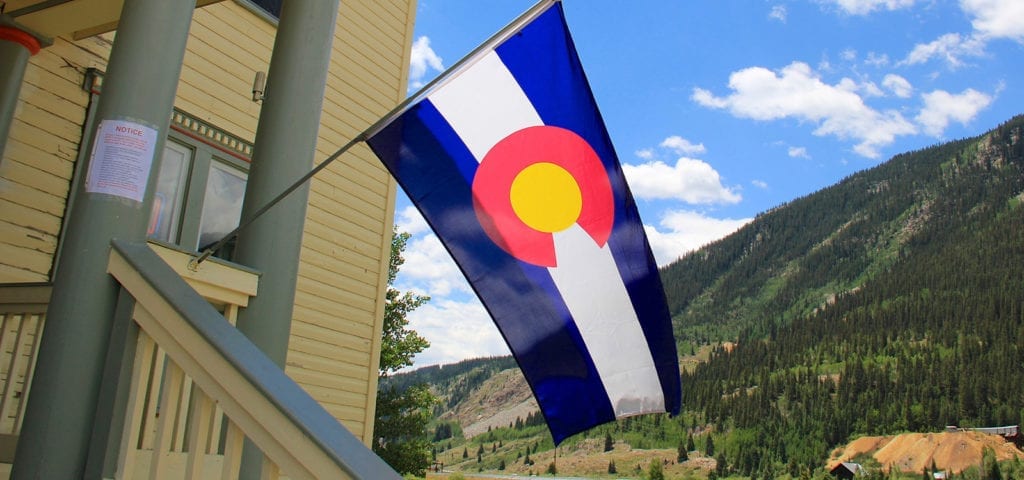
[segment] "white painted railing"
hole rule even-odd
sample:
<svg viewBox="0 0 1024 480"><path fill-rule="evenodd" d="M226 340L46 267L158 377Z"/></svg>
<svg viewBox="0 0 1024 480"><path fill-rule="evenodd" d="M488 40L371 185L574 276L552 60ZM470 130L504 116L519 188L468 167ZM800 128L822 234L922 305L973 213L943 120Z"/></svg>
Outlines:
<svg viewBox="0 0 1024 480"><path fill-rule="evenodd" d="M114 479L238 479L243 441L247 437L264 452L263 479L342 478L388 479L401 478L338 422L233 327L239 311L257 294L257 273L208 260L196 272L187 268L191 255L155 244L126 244L112 249L108 270L136 302L131 319L139 328L131 368L131 377L118 450ZM0 479L6 478L20 428L51 291L47 284L0 285Z"/></svg>
<svg viewBox="0 0 1024 480"><path fill-rule="evenodd" d="M237 479L243 438L248 438L264 453L263 478L322 479L355 478L376 479L401 478L347 430L239 332L206 300L146 245L114 243L108 270L136 302L131 320L139 327L116 478Z"/></svg>
<svg viewBox="0 0 1024 480"><path fill-rule="evenodd" d="M0 285L0 460L9 462L13 455L14 440L20 431L24 410L43 326L51 289L47 284Z"/></svg>

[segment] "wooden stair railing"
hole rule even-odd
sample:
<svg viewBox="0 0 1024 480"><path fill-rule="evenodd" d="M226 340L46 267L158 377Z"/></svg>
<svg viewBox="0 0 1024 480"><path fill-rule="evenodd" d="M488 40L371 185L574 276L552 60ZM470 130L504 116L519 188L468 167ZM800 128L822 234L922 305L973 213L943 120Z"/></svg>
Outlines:
<svg viewBox="0 0 1024 480"><path fill-rule="evenodd" d="M264 452L264 478L319 479L395 479L402 478L345 428L223 317L218 311L145 244L114 242L108 270L135 301L132 320L139 328L117 469L116 478L188 478L237 478L243 437L250 440Z"/></svg>

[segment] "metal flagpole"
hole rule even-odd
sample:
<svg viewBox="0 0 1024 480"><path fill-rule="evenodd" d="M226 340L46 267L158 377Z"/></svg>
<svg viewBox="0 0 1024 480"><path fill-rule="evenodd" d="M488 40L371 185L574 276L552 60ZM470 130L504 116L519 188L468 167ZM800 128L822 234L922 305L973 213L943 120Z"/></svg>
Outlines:
<svg viewBox="0 0 1024 480"><path fill-rule="evenodd" d="M214 252L221 248L241 231L307 181L325 168L354 146L374 135L424 97L456 75L473 64L479 57L480 53L492 48L518 32L527 24L560 0L541 0L439 75L404 100L374 123L358 134L306 174L247 218L240 222L238 226L215 243L207 247L189 262L188 268L193 271Z"/></svg>

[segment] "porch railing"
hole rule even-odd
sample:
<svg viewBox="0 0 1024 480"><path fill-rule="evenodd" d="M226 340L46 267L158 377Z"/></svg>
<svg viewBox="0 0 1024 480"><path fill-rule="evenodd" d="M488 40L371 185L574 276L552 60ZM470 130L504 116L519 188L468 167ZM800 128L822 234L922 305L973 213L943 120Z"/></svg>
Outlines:
<svg viewBox="0 0 1024 480"><path fill-rule="evenodd" d="M393 479L401 478L334 418L235 328L145 244L114 243L108 270L136 302L131 319L139 327L116 478L238 478L242 440L248 437L264 454L264 478L273 479L280 475L295 479L338 478ZM157 370L163 370L160 382L143 382Z"/></svg>
<svg viewBox="0 0 1024 480"><path fill-rule="evenodd" d="M190 255L154 244L117 244L111 253L108 270L135 301L131 321L138 326L137 342L127 347L131 378L122 425L116 458L114 479L238 479L243 439L248 438L264 452L264 478L399 478L397 474L343 427L232 326L239 311L257 291L256 273L207 261L198 272L187 269ZM0 285L0 463L11 463L20 428L51 287L44 284Z"/></svg>
<svg viewBox="0 0 1024 480"><path fill-rule="evenodd" d="M47 284L0 285L0 462L9 463L13 460L14 450L23 419L25 406L39 345L39 340L45 320L45 315L52 287Z"/></svg>

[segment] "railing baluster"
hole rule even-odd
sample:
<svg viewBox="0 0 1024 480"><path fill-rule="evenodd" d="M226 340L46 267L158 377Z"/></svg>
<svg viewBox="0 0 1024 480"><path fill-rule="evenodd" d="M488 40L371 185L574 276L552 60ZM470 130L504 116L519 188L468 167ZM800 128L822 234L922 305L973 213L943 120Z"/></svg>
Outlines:
<svg viewBox="0 0 1024 480"><path fill-rule="evenodd" d="M222 480L234 480L238 478L241 464L242 448L244 441L244 435L240 428L228 418L225 447L221 477Z"/></svg>
<svg viewBox="0 0 1024 480"><path fill-rule="evenodd" d="M190 411L188 442L187 449L188 451L185 480L196 480L201 479L207 453L208 437L211 420L212 402L208 396L198 388L194 389L195 395Z"/></svg>
<svg viewBox="0 0 1024 480"><path fill-rule="evenodd" d="M144 380L150 377L152 366L151 360L155 345L151 337L144 331L139 331L135 356L136 360L133 367L131 384L134 388L130 390L126 410L129 416L124 423L121 442L116 476L116 480L131 480L134 476L134 470L137 459L140 436L143 420L147 386Z"/></svg>
<svg viewBox="0 0 1024 480"><path fill-rule="evenodd" d="M15 413L15 421L12 432L20 432L21 426L24 419L24 414L30 392L31 382L38 354L45 318L45 314L33 314L29 316L33 320L32 331L32 335L29 352L22 383L22 391L17 403L17 409ZM22 328L25 328L24 323Z"/></svg>
<svg viewBox="0 0 1024 480"><path fill-rule="evenodd" d="M189 417L189 403L192 395L193 387L192 379L186 375L182 380L182 383L177 401L176 418L177 419L174 431L173 441L170 447L170 451L182 452L186 452L187 428Z"/></svg>
<svg viewBox="0 0 1024 480"><path fill-rule="evenodd" d="M265 455L263 457L261 472L261 476L260 480L279 480L280 474L280 470L278 465L271 460Z"/></svg>
<svg viewBox="0 0 1024 480"><path fill-rule="evenodd" d="M227 419L223 416L223 411L219 405L219 404L214 407L211 419L208 448L207 454L220 454L221 438L222 428Z"/></svg>
<svg viewBox="0 0 1024 480"><path fill-rule="evenodd" d="M150 376L147 380L148 389L146 413L142 427L143 429L141 437L142 441L139 448L144 449L149 449L153 448L155 429L155 425L159 422L160 406L158 399L163 387L163 378L166 368L166 354L158 344L156 350L150 361L154 364Z"/></svg>
<svg viewBox="0 0 1024 480"><path fill-rule="evenodd" d="M177 402L181 389L181 385L184 375L180 367L172 361L167 361L162 392L160 396L159 417L154 444L149 478L153 480L160 480L166 477L166 462L169 457L173 447L173 431L177 409Z"/></svg>
<svg viewBox="0 0 1024 480"><path fill-rule="evenodd" d="M0 375L4 374L2 392L0 392L0 433L14 433L13 427L14 421L9 422L10 410L17 401L14 397L15 385L17 379L19 352L24 321L24 315L5 315L0 330L0 354L6 356L10 352L8 361L3 363L7 370ZM8 343L11 336L8 331L12 326L14 331L14 342L8 349ZM10 429L6 428L8 423L12 424Z"/></svg>

